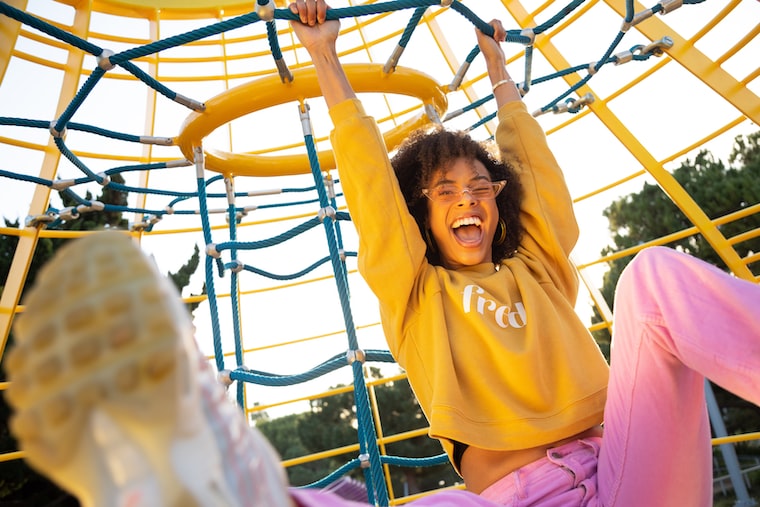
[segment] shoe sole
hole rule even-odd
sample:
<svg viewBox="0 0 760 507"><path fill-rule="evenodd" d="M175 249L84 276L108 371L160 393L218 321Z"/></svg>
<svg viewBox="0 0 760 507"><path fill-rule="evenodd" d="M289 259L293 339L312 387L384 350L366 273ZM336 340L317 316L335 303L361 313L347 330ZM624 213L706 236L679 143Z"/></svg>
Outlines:
<svg viewBox="0 0 760 507"><path fill-rule="evenodd" d="M205 422L200 408L194 421L193 404L198 404L193 364L187 354L192 350L192 323L174 288L126 234L105 231L68 243L41 271L35 286L27 295L25 311L14 324L15 347L7 354L7 368L10 384L6 397L16 411L9 424L30 464L91 505L181 505L188 507L203 505L186 475L197 471L177 471L177 464L188 452L187 442L178 456L176 438L194 440ZM216 505L231 504L220 500Z"/></svg>

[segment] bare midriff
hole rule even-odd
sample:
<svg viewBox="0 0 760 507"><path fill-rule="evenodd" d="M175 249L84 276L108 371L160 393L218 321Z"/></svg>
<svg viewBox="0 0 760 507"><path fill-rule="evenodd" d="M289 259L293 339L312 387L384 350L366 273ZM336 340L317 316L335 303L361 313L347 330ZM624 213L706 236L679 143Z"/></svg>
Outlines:
<svg viewBox="0 0 760 507"><path fill-rule="evenodd" d="M602 426L595 426L578 434L559 441L536 447L525 449L506 451L489 450L471 446L466 449L461 459L461 472L468 491L479 494L489 486L508 474L526 465L545 457L548 449L556 448L571 441L586 438L602 436Z"/></svg>

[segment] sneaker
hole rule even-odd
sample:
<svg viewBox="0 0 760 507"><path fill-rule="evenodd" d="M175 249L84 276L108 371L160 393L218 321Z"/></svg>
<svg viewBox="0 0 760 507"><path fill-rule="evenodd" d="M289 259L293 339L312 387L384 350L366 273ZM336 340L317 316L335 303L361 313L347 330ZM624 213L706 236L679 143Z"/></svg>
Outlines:
<svg viewBox="0 0 760 507"><path fill-rule="evenodd" d="M127 234L112 232L97 233L69 243L45 266L25 301L25 311L15 319L15 346L7 355L7 369L11 383L5 394L15 411L10 424L30 465L78 497L83 507L197 507L291 506L284 471L274 450L260 434L248 425L242 412L229 398L194 341L192 321L174 286L158 270Z"/></svg>

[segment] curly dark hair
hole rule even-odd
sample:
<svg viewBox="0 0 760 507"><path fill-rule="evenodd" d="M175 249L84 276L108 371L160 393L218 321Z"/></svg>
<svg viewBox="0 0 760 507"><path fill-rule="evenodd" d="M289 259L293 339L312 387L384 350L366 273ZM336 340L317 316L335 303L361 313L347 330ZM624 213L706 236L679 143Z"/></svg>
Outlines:
<svg viewBox="0 0 760 507"><path fill-rule="evenodd" d="M412 133L398 148L391 162L409 210L415 219L423 237L435 242L432 236L425 231L428 214L427 198L423 195L421 190L434 172L459 158L475 159L480 161L487 169L493 181L506 180L507 184L496 200L499 215L506 225L506 240L499 244L492 243L492 260L497 263L506 258L513 256L521 240L523 229L519 215L523 192L516 170L511 165L496 158L485 144L474 140L466 132L447 130L439 125L429 130L421 129ZM426 256L429 262L434 265L443 265L439 250L428 245ZM497 228L497 235L501 234Z"/></svg>

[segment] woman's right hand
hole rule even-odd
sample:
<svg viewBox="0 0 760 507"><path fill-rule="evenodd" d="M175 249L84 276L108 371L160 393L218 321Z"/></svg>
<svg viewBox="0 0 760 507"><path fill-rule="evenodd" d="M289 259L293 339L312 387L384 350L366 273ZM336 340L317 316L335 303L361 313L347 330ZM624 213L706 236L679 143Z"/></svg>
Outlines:
<svg viewBox="0 0 760 507"><path fill-rule="evenodd" d="M357 98L342 66L336 50L336 43L340 30L340 20L327 20L326 15L329 8L325 0L297 0L289 5L289 10L298 16L299 20L290 21L291 26L304 48L308 51L315 69L322 94L328 107L333 107L344 100Z"/></svg>
<svg viewBox="0 0 760 507"><path fill-rule="evenodd" d="M312 56L321 49L334 49L340 28L340 22L336 20L326 20L326 13L329 8L325 0L297 0L289 5L289 11L299 16L299 21L291 21L290 24L300 42Z"/></svg>

